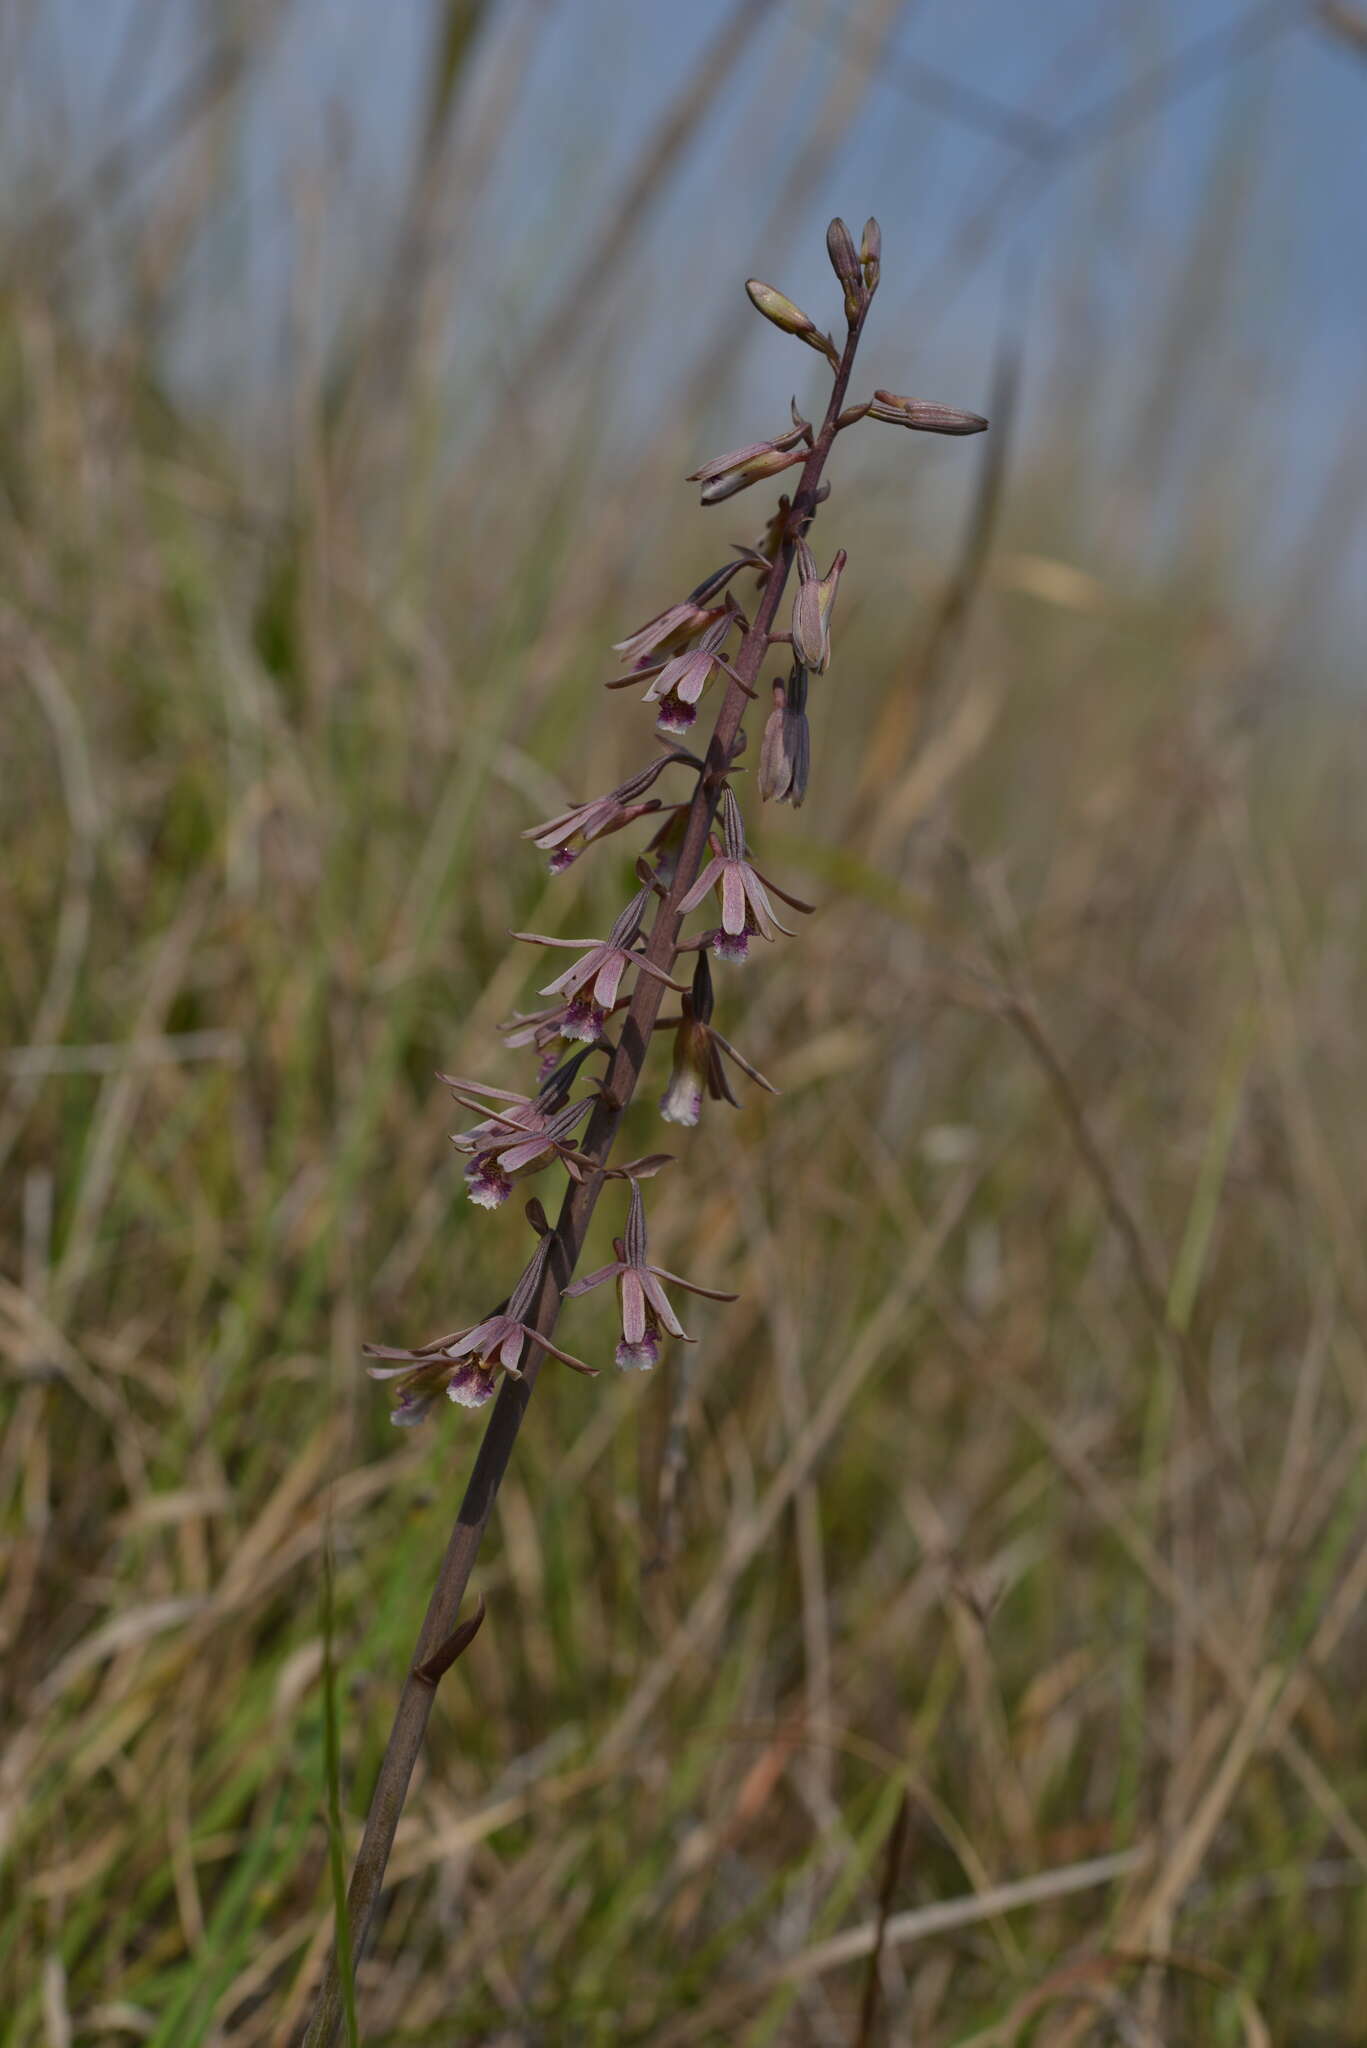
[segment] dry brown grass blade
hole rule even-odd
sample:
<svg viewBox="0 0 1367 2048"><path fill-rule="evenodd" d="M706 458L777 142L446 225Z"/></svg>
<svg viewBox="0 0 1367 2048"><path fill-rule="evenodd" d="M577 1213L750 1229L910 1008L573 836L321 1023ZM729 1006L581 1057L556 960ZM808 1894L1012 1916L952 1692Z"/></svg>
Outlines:
<svg viewBox="0 0 1367 2048"><path fill-rule="evenodd" d="M883 1924L882 1937L885 1947L898 1948L981 1923L993 1916L1021 1910L1111 1884L1144 1867L1149 1852L1138 1848L996 1886L988 1891L891 1915ZM719 2030L735 2021L756 1998L781 1987L806 1982L873 1954L879 1939L879 1923L876 1919L813 1946L795 1958L708 2002L700 2013L661 2031L658 2048L685 2048L685 2044L721 2038Z"/></svg>
<svg viewBox="0 0 1367 2048"><path fill-rule="evenodd" d="M1272 2048L1272 2038L1251 1995L1231 1974L1199 1958L1164 1950L1129 1950L1109 1944L1104 1952L1064 1963L1017 2001L1005 2019L998 2025L959 2044L959 2048L1015 2048L1029 2022L1064 1998L1081 1998L1136 1968L1153 1968L1187 1975L1230 1991L1237 2005L1247 2048ZM1084 2018L1068 2025L1050 2041L1074 2038L1091 2023ZM1152 2037L1146 2033L1142 2037L1146 2046Z"/></svg>
<svg viewBox="0 0 1367 2048"><path fill-rule="evenodd" d="M724 1617L737 1580L751 1562L830 1441L861 1386L878 1365L967 1210L980 1173L975 1169L959 1175L906 1269L843 1358L812 1415L752 1513L732 1534L707 1586L640 1681L603 1736L599 1750L606 1757L616 1757L633 1743L686 1660L699 1655Z"/></svg>
<svg viewBox="0 0 1367 2048"><path fill-rule="evenodd" d="M36 638L24 632L18 619L7 613L0 615L0 661L6 669L18 670L28 680L52 732L69 826L68 847L61 899L52 932L49 969L42 994L27 1026L30 1039L39 1046L62 1038L89 938L100 819L93 766L80 712L58 669ZM4 1170L40 1084L40 1073L19 1067L0 1114L0 1173Z"/></svg>
<svg viewBox="0 0 1367 2048"><path fill-rule="evenodd" d="M888 1839L873 1942L869 1952L866 1976L853 2048L872 2048L878 2006L880 1970L887 1939L887 1929L911 1817L911 1807L908 1795L904 1790Z"/></svg>
<svg viewBox="0 0 1367 2048"><path fill-rule="evenodd" d="M1113 1531L1145 1578L1170 1606L1184 1615L1195 1639L1245 1711L1265 1673L1255 1674L1200 1606L1126 1510L1112 1487L1106 1485L1084 1454L1071 1444L1039 1400L1018 1376L1008 1373L996 1377L1001 1394L1030 1424L1046 1444L1061 1469L1078 1488L1100 1519ZM1290 1728L1276 1731L1278 1749L1318 1810L1367 1874L1367 1834Z"/></svg>

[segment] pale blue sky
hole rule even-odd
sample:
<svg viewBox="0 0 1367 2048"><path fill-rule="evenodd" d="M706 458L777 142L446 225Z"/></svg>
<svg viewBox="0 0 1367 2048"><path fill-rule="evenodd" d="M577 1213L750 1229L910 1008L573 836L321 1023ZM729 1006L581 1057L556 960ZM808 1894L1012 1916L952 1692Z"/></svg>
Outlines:
<svg viewBox="0 0 1367 2048"><path fill-rule="evenodd" d="M586 333L569 338L598 371L610 364L619 430L685 371L734 304L738 276L769 273L798 299L830 299L821 233L831 212L881 215L889 258L873 366L877 380L974 405L982 401L1011 265L1030 266L1029 419L1036 435L1056 433L1074 371L1092 460L1115 476L1134 463L1159 516L1189 467L1226 468L1255 563L1296 544L1349 437L1367 454L1367 272L1361 216L1367 185L1367 62L1314 25L1311 8L1233 0L913 0L898 13L876 0L777 0ZM428 0L295 0L237 129L214 232L188 260L175 364L191 395L242 398L270 377L299 258L301 219L313 205L328 305L364 304L401 195L435 14ZM507 336L528 337L678 89L735 0L500 0L475 87L475 115L502 91L501 58L522 47L526 61L500 115L497 156L449 267L462 364L510 355ZM41 190L75 190L99 151L169 92L204 46L203 23L222 14L186 0L0 0L0 86L8 208L21 216ZM1147 118L1041 181L1019 146L936 103L935 77L1059 129L1236 23L1253 21L1255 47ZM857 122L780 231L774 209L833 80L843 23L864 37L893 15ZM748 438L747 404L768 394L773 363L753 337L716 430ZM1169 308L1183 278L1202 317L1170 355ZM118 285L94 214L79 261L90 277ZM970 263L960 253L964 223L987 200L994 227ZM1360 538L1346 559L1340 597L1367 571ZM172 156L148 180L153 199L184 172ZM1156 434L1168 443L1161 478L1144 470ZM1362 524L1362 497L1348 491L1343 517Z"/></svg>

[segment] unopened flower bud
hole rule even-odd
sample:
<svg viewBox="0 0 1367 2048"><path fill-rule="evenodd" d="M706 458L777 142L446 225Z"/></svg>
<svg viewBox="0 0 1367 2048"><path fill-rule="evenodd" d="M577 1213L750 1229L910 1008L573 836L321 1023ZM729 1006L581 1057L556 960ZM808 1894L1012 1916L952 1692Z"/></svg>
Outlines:
<svg viewBox="0 0 1367 2048"><path fill-rule="evenodd" d="M870 291L877 287L881 265L881 230L875 218L870 217L865 226L862 237L860 254L865 283Z"/></svg>
<svg viewBox="0 0 1367 2048"><path fill-rule="evenodd" d="M806 715L807 671L796 663L786 685L776 680L773 685L773 708L765 727L761 748L757 781L761 800L774 799L800 807L806 793L810 764L810 732Z"/></svg>
<svg viewBox="0 0 1367 2048"><path fill-rule="evenodd" d="M916 430L956 436L973 434L986 430L989 424L986 418L975 413L931 402L911 399L881 389L876 391L867 416L878 420Z"/></svg>
<svg viewBox="0 0 1367 2048"><path fill-rule="evenodd" d="M829 338L821 334L809 317L780 291L758 280L747 280L746 290L756 310L778 327L800 339L826 356L833 366L838 366L839 356Z"/></svg>
<svg viewBox="0 0 1367 2048"><path fill-rule="evenodd" d="M837 278L844 286L859 282L859 261L850 232L842 218L836 217L830 222L826 237L828 253Z"/></svg>
<svg viewBox="0 0 1367 2048"><path fill-rule="evenodd" d="M835 273L844 290L844 306L847 319L851 324L858 318L864 304L865 294L858 256L849 230L843 220L838 217L831 221L827 233L827 249Z"/></svg>
<svg viewBox="0 0 1367 2048"><path fill-rule="evenodd" d="M804 540L797 546L798 590L794 600L792 619L792 647L797 662L811 672L822 673L830 660L830 620L840 580L847 558L844 549L839 551L825 577L819 578L810 548Z"/></svg>
<svg viewBox="0 0 1367 2048"><path fill-rule="evenodd" d="M779 473L806 458L810 429L805 421L798 421L790 433L765 442L751 444L710 461L691 474L687 480L702 483L701 503L705 506L721 502L765 478Z"/></svg>

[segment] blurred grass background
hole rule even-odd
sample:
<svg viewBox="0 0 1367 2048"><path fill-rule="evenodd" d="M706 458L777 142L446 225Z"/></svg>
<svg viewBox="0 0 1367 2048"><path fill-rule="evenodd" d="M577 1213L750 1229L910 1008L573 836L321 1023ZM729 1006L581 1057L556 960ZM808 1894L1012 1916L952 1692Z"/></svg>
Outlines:
<svg viewBox="0 0 1367 2048"><path fill-rule="evenodd" d="M357 1359L363 1338L419 1342L503 1293L525 1232L464 1202L436 1067L520 1083L492 1028L536 982L507 928L596 931L621 902L630 856L612 840L554 883L517 833L571 797L606 789L650 751L645 711L600 693L610 645L763 524L762 493L702 515L681 474L819 392L821 367L749 317L739 286L754 271L834 318L820 237L831 211L882 217L886 251L868 380L996 413L995 433L967 448L861 429L837 455L818 554L849 547L834 668L813 693L815 776L806 808L752 820L764 867L822 905L799 938L723 982L719 1022L785 1092L709 1113L652 1199L653 1240L671 1267L743 1292L647 1382L543 1380L478 1575L489 1619L441 1694L359 2001L366 2042L1344 2043L1367 2040L1367 1469L1361 589L1367 419L1354 288L1334 263L1362 191L1367 78L1351 8L1032 9L716 3L683 26L604 4L20 6L0 9L7 207L0 285L0 674L4 680L0 1156L2 2033L17 2043L289 2043L331 1937L323 1767L323 1553L331 1543L344 1824L350 1849L476 1436L455 1414L399 1441ZM594 1296L565 1327L574 1349L608 1355L611 1305ZM1290 128L1307 182L1265 190ZM649 1150L662 1069L632 1125Z"/></svg>

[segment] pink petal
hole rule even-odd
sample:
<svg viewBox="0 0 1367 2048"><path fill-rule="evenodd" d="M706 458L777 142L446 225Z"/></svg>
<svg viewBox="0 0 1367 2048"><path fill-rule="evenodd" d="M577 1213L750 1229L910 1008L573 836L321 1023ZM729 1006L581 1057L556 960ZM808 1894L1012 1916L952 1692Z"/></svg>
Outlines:
<svg viewBox="0 0 1367 2048"><path fill-rule="evenodd" d="M539 991L546 994L559 993L574 995L594 974L601 962L601 957L607 949L601 945L595 945L590 951L558 977Z"/></svg>
<svg viewBox="0 0 1367 2048"><path fill-rule="evenodd" d="M662 1324L671 1335L685 1339L685 1334L669 1301L667 1294L652 1270L643 1267L640 1271L641 1283Z"/></svg>
<svg viewBox="0 0 1367 2048"><path fill-rule="evenodd" d="M630 958L621 948L614 948L600 967L593 989L593 999L599 1007L609 1012L616 1002L618 991Z"/></svg>
<svg viewBox="0 0 1367 2048"><path fill-rule="evenodd" d="M624 1266L620 1279L620 1297L622 1316L623 1341L631 1345L637 1345L643 1340L646 1328L645 1300L640 1269Z"/></svg>
<svg viewBox="0 0 1367 2048"><path fill-rule="evenodd" d="M458 1359L480 1354L492 1345L502 1320L501 1316L487 1319L462 1335L449 1346L447 1356Z"/></svg>
<svg viewBox="0 0 1367 2048"><path fill-rule="evenodd" d="M528 1103L525 1094L495 1087L491 1085L439 1071L435 1077L454 1091L461 1090L480 1096L485 1096L509 1103L524 1106Z"/></svg>
<svg viewBox="0 0 1367 2048"><path fill-rule="evenodd" d="M524 1345L524 1332L518 1323L511 1323L499 1349L500 1361L505 1370L514 1371L517 1367Z"/></svg>
<svg viewBox="0 0 1367 2048"><path fill-rule="evenodd" d="M736 936L745 930L745 886L740 863L727 861L722 864L721 888L722 920L723 929L729 936Z"/></svg>
<svg viewBox="0 0 1367 2048"><path fill-rule="evenodd" d="M649 1270L661 1278L694 1294L710 1300L725 1302L732 1302L740 1298L736 1293L716 1290L703 1287L689 1281L665 1269L653 1266Z"/></svg>
<svg viewBox="0 0 1367 2048"><path fill-rule="evenodd" d="M676 695L682 702L696 704L710 679L715 663L714 658L708 654L691 657L691 665L687 673L676 686Z"/></svg>
<svg viewBox="0 0 1367 2048"><path fill-rule="evenodd" d="M715 856L707 865L679 904L678 908L681 915L689 913L702 903L713 886L721 863Z"/></svg>
<svg viewBox="0 0 1367 2048"><path fill-rule="evenodd" d="M619 1262L612 1262L573 1282L563 1290L565 1297L582 1295L608 1280L616 1278L622 1268Z"/></svg>
<svg viewBox="0 0 1367 2048"><path fill-rule="evenodd" d="M503 1151L499 1160L505 1174L515 1175L521 1168L546 1155L551 1149L544 1137L539 1137Z"/></svg>
<svg viewBox="0 0 1367 2048"><path fill-rule="evenodd" d="M581 1374L592 1377L597 1376L597 1368L590 1367L583 1361L563 1350L550 1340L534 1330L528 1328L525 1333L529 1344L549 1354Z"/></svg>
<svg viewBox="0 0 1367 2048"><path fill-rule="evenodd" d="M771 901L763 884L754 870L747 867L743 873L744 888L761 931L766 938L772 938L775 929L790 937L794 935L790 929L782 925L775 915Z"/></svg>

